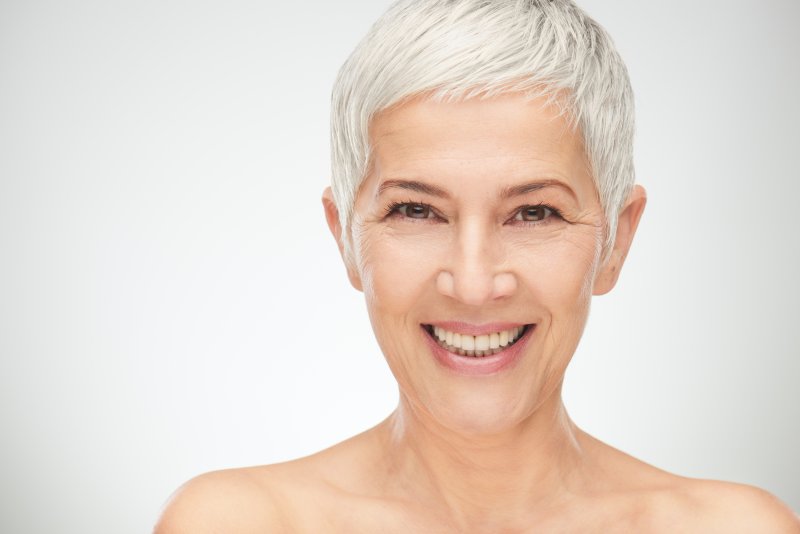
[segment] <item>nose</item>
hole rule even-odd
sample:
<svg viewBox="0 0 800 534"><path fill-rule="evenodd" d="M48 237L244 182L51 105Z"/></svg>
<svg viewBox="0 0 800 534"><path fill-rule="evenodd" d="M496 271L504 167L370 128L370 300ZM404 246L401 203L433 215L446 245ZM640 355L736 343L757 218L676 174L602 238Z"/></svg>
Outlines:
<svg viewBox="0 0 800 534"><path fill-rule="evenodd" d="M436 278L437 290L442 294L472 306L480 306L512 295L517 290L517 280L504 260L502 243L478 221L465 222L454 238L453 246L447 251L448 256Z"/></svg>

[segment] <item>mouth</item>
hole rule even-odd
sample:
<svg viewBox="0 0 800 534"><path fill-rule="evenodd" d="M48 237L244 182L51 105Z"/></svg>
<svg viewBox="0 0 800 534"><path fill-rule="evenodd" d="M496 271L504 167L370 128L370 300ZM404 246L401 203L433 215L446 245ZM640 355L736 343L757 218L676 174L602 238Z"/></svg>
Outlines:
<svg viewBox="0 0 800 534"><path fill-rule="evenodd" d="M473 335L455 332L433 325L421 325L427 334L441 347L451 353L466 357L479 358L496 354L505 350L517 343L535 325L528 324L504 330L480 335Z"/></svg>

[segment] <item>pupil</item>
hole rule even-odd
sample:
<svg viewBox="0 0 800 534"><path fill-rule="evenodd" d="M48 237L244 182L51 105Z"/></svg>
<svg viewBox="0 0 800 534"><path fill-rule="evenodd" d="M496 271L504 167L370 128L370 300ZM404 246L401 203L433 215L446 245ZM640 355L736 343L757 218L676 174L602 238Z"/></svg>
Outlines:
<svg viewBox="0 0 800 534"><path fill-rule="evenodd" d="M411 216L417 218L423 218L427 217L427 207L420 205L410 205L411 211Z"/></svg>
<svg viewBox="0 0 800 534"><path fill-rule="evenodd" d="M531 221L536 221L542 218L542 207L530 207L525 212L525 219Z"/></svg>

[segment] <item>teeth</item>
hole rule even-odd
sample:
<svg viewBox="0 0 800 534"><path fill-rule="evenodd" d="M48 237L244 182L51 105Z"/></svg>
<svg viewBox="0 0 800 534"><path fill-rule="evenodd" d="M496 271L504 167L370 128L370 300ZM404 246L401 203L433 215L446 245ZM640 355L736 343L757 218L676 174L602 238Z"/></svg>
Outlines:
<svg viewBox="0 0 800 534"><path fill-rule="evenodd" d="M463 335L462 333L461 340L461 348L466 351L475 349L475 337L470 335Z"/></svg>
<svg viewBox="0 0 800 534"><path fill-rule="evenodd" d="M442 346L451 352L467 356L482 356L494 354L516 341L524 331L524 327L518 327L494 333L475 336L448 331L443 328L434 325L432 329L434 336Z"/></svg>

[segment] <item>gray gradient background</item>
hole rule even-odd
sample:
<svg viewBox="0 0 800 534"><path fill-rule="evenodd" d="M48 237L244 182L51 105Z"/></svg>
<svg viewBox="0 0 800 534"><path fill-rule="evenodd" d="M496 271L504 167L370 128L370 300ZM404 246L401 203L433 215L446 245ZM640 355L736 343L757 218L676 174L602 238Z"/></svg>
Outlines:
<svg viewBox="0 0 800 534"><path fill-rule="evenodd" d="M338 67L388 1L249 2L8 0L0 2L0 288L0 532L136 533L149 531L162 503L182 481L205 470L286 460L321 449L380 421L396 403L396 386L373 340L361 296L350 288L323 219L319 196L328 178L328 94ZM567 407L578 424L605 441L662 468L689 476L739 481L766 488L800 511L800 390L797 386L800 366L798 214L800 125L800 3L795 0L705 1L583 0L584 8L610 30L629 66L638 106L637 171L651 198L619 288L594 302L592 318L564 385Z"/></svg>

